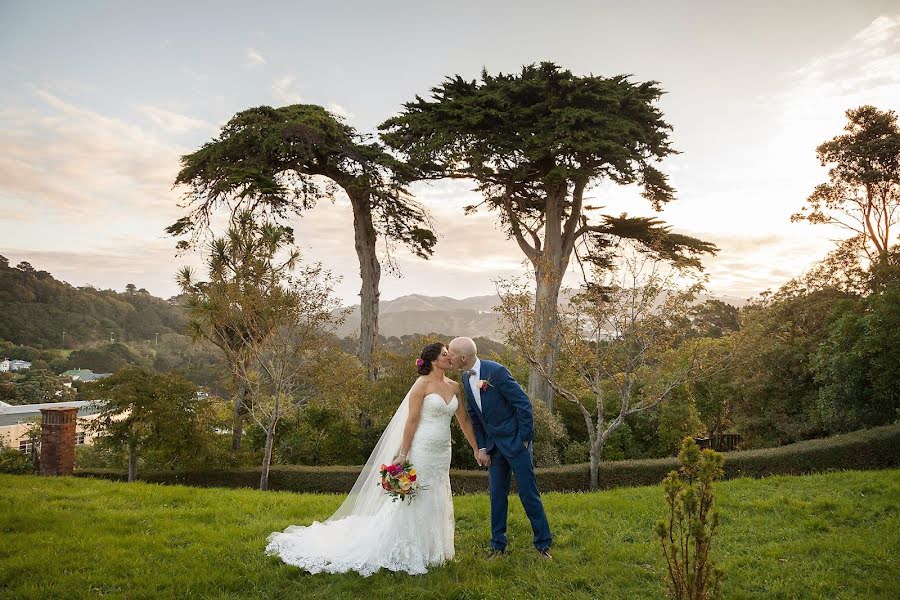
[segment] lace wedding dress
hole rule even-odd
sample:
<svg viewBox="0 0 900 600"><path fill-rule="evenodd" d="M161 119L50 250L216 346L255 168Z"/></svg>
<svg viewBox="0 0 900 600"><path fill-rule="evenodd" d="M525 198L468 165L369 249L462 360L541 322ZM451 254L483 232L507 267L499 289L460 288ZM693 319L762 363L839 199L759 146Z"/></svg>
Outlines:
<svg viewBox="0 0 900 600"><path fill-rule="evenodd" d="M389 463L398 452L409 408L409 395L404 399L372 453L350 494L338 510L326 522L314 522L309 526L290 526L283 532L275 532L269 536L266 554L279 556L284 562L311 572L341 573L353 570L366 577L382 568L412 574L425 574L429 566L440 564L454 557L454 515L449 476L451 453L450 421L459 404L455 394L448 403L440 394L432 393L424 397L420 420L407 457L416 470L420 489L411 501L393 501L380 487L379 465Z"/></svg>

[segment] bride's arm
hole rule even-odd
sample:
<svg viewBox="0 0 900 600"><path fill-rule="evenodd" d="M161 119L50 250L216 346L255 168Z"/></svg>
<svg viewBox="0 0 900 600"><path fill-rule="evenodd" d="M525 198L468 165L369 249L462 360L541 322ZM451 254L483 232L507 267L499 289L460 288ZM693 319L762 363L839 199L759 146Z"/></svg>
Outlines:
<svg viewBox="0 0 900 600"><path fill-rule="evenodd" d="M459 401L456 413L456 417L463 433L472 448L474 454L478 455L479 446L475 434L473 424L466 408L466 404L462 401ZM462 393L457 384L457 398Z"/></svg>
<svg viewBox="0 0 900 600"><path fill-rule="evenodd" d="M415 383L410 391L410 398L409 413L406 422L399 451L393 462L395 464L401 464L407 459L413 438L417 429L421 415L421 412L424 400L425 385L420 380Z"/></svg>

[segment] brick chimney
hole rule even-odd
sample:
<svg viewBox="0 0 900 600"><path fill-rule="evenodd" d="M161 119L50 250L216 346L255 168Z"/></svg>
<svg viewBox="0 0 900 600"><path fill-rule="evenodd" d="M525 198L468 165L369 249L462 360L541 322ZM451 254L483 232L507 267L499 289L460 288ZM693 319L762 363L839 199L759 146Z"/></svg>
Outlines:
<svg viewBox="0 0 900 600"><path fill-rule="evenodd" d="M77 407L54 407L41 409L42 419L41 440L40 475L72 475L74 467L76 421Z"/></svg>

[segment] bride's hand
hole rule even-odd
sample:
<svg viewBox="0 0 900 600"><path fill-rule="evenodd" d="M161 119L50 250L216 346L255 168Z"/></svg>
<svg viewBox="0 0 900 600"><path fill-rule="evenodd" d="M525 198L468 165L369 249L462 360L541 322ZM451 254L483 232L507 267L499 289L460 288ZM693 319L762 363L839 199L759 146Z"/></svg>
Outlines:
<svg viewBox="0 0 900 600"><path fill-rule="evenodd" d="M403 465L407 458L403 456L398 454L393 460L391 464L394 465Z"/></svg>

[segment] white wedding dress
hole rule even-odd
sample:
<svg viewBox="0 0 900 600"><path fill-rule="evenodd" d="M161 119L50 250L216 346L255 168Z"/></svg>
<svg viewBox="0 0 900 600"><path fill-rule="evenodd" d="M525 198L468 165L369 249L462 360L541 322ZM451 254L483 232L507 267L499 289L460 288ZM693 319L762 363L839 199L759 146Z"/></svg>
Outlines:
<svg viewBox="0 0 900 600"><path fill-rule="evenodd" d="M340 573L354 571L366 577L382 568L412 574L424 574L430 566L438 565L453 558L455 522L449 477L451 454L450 422L459 404L455 394L448 403L437 392L424 396L421 416L407 458L416 470L419 491L411 501L394 501L380 486L379 465L389 463L398 452L408 412L409 396L404 399L372 453L350 494L335 514L324 522L314 522L309 526L290 526L285 531L270 534L266 554L279 556L285 563L297 566L312 573Z"/></svg>

